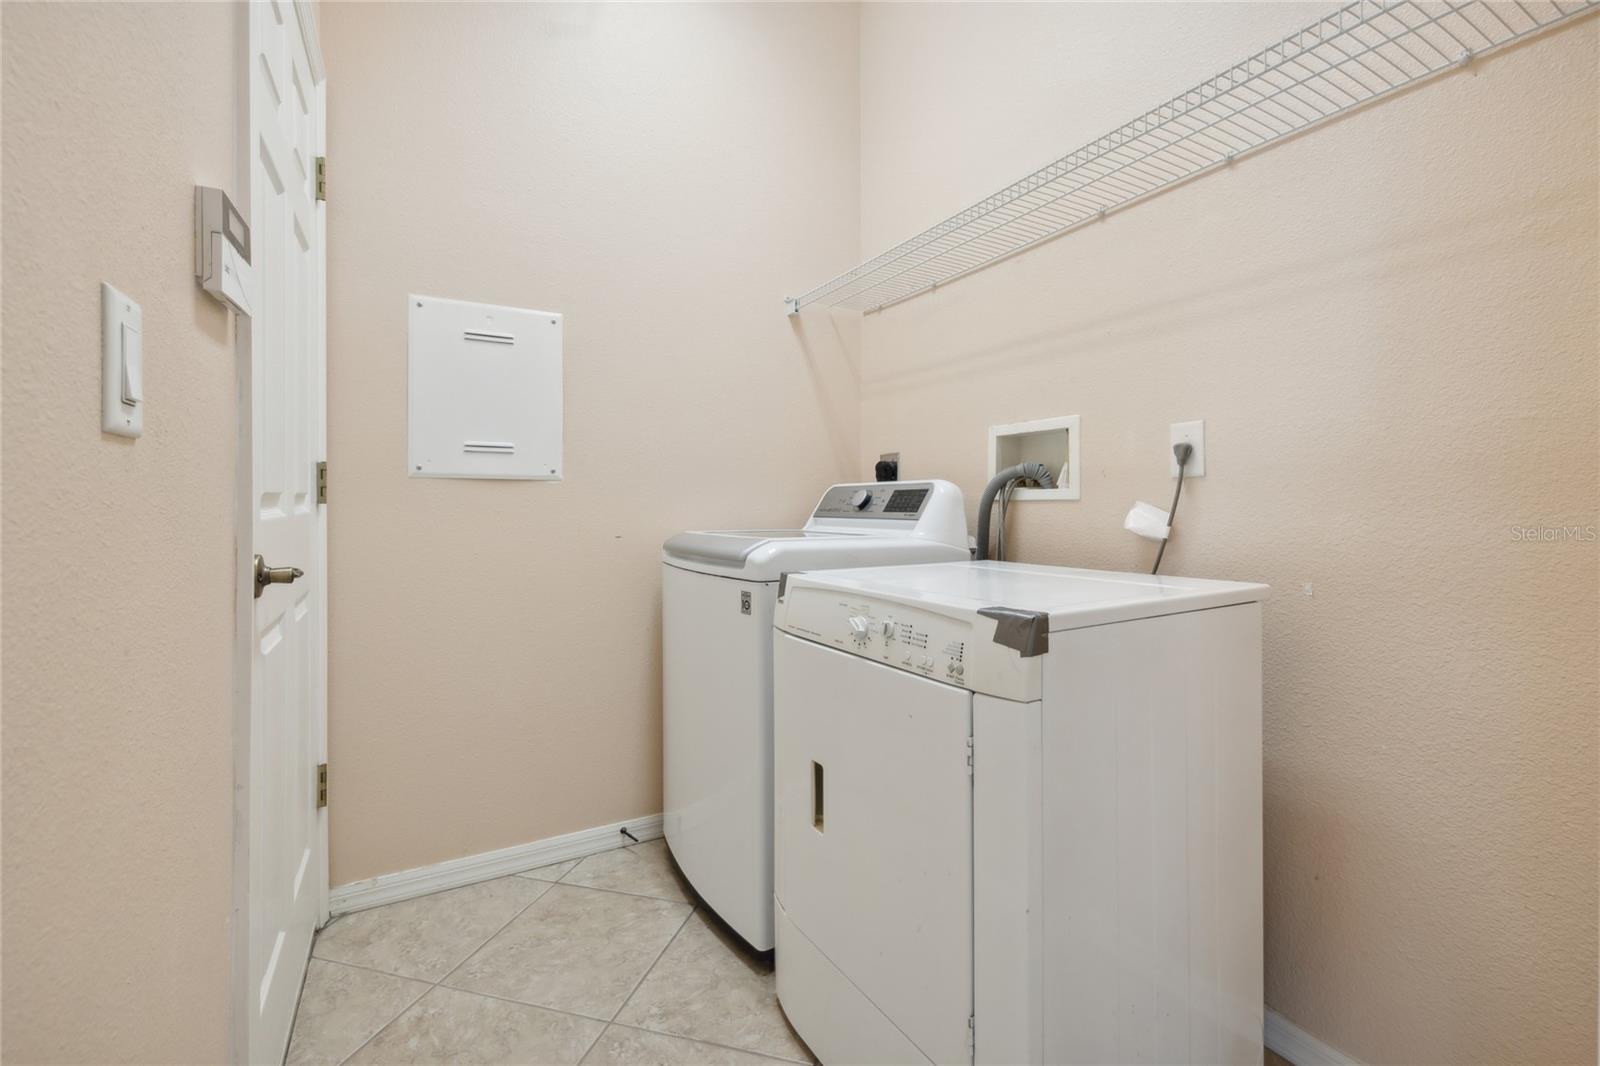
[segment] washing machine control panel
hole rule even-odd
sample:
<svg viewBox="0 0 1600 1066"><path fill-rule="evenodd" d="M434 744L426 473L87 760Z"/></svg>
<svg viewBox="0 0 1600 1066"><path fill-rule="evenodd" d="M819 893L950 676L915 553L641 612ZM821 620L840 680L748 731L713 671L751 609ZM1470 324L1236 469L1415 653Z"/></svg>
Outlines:
<svg viewBox="0 0 1600 1066"><path fill-rule="evenodd" d="M933 486L928 483L895 483L836 485L829 489L813 512L813 519L863 518L901 520L913 523L920 517L933 493Z"/></svg>
<svg viewBox="0 0 1600 1066"><path fill-rule="evenodd" d="M794 577L776 614L777 629L938 682L1013 699L1037 699L1040 683L1040 658L1023 659L1014 649L993 642L995 621L978 615L947 615L912 604L877 601L841 590L798 586Z"/></svg>

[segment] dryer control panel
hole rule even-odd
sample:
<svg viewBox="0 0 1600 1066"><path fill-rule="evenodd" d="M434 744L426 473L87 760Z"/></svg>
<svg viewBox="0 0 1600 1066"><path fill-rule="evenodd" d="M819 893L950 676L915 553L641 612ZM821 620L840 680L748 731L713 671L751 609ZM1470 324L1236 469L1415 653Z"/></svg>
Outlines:
<svg viewBox="0 0 1600 1066"><path fill-rule="evenodd" d="M1040 698L1041 657L1022 658L1017 651L994 641L995 620L979 616L954 616L935 612L917 605L863 597L839 590L804 586L801 574L791 578L774 620L778 630L946 684L1023 702Z"/></svg>

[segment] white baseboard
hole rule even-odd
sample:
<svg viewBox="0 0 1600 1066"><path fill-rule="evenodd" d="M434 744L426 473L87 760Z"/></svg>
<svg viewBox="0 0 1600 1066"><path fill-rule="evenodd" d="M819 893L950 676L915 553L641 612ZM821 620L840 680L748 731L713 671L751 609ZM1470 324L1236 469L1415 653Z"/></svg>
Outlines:
<svg viewBox="0 0 1600 1066"><path fill-rule="evenodd" d="M1264 1044L1271 1050L1296 1066L1360 1066L1356 1060L1320 1040L1271 1009L1265 1013Z"/></svg>
<svg viewBox="0 0 1600 1066"><path fill-rule="evenodd" d="M412 898L626 846L631 843L620 831L625 828L640 841L662 837L663 815L655 814L523 844L388 874L332 888L329 895L329 914L337 915Z"/></svg>

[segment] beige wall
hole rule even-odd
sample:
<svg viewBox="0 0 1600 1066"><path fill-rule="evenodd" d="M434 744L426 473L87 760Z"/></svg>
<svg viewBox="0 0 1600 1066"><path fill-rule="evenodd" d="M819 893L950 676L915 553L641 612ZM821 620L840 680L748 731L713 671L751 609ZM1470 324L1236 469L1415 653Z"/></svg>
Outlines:
<svg viewBox="0 0 1600 1066"><path fill-rule="evenodd" d="M679 528L798 523L820 488L852 472L858 448L854 371L833 334L797 335L781 313L786 287L850 260L857 244L857 18L849 6L327 5L322 33L329 71L329 319L331 881L336 884L659 811L660 807L659 544ZM407 292L554 310L565 313L565 481L560 483L408 479L405 469Z"/></svg>
<svg viewBox="0 0 1600 1066"><path fill-rule="evenodd" d="M330 311L332 878L335 884L659 809L658 543L679 527L797 522L816 488L898 448L912 473L952 476L976 497L988 424L1061 413L1084 416L1084 500L1020 507L1012 547L1027 560L1136 568L1151 554L1119 525L1135 497L1164 504L1166 423L1206 418L1210 474L1185 492L1171 571L1267 580L1268 1004L1327 1041L1369 1061L1595 1058L1597 577L1595 544L1514 542L1511 527L1596 522L1597 22L1571 27L1177 190L1001 267L853 326L819 313L786 322L779 298L930 222L1306 18L1287 5L1068 7L571 7L330 5ZM232 177L233 11L224 6L6 4L2 4L4 590L2 1054L7 1061L220 1060L228 1051L234 366L228 319L191 281L190 187ZM558 484L409 480L403 475L406 292L560 309L567 317L567 480ZM138 442L98 432L100 280L143 302L150 411Z"/></svg>
<svg viewBox="0 0 1600 1066"><path fill-rule="evenodd" d="M3 68L3 478L4 484L3 743L3 1057L7 1062L221 1061L229 1052L233 549L232 491L236 434L234 357L227 314L198 291L193 278L192 186L232 183L234 14L229 6L144 4L0 4ZM144 437L131 440L100 433L100 281L113 283L143 304L147 410Z"/></svg>
<svg viewBox="0 0 1600 1066"><path fill-rule="evenodd" d="M900 449L911 475L949 475L974 499L984 479L987 425L1062 414L1082 414L1082 502L1019 505L1011 547L1024 560L1115 569L1149 567L1152 547L1120 528L1133 500L1169 503L1167 424L1206 419L1208 476L1186 488L1164 571L1267 581L1265 749L1268 1004L1322 1039L1368 1062L1592 1062L1596 1059L1597 545L1514 541L1512 526L1597 523L1597 30L1591 18L1175 190L1020 258L864 320L861 459ZM1267 5L1118 7L868 6L862 18L862 252L872 254L1304 21L1306 12Z"/></svg>

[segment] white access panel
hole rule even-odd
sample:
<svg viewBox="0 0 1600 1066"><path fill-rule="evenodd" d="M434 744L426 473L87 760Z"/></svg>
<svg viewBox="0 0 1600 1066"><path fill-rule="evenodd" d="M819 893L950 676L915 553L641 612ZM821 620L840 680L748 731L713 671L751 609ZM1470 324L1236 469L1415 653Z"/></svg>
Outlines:
<svg viewBox="0 0 1600 1066"><path fill-rule="evenodd" d="M409 329L408 473L417 477L559 480L562 468L562 367L563 317L558 313L489 305L413 294L408 297Z"/></svg>

